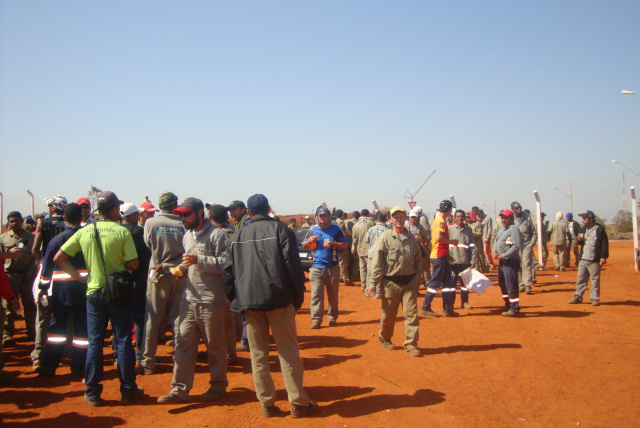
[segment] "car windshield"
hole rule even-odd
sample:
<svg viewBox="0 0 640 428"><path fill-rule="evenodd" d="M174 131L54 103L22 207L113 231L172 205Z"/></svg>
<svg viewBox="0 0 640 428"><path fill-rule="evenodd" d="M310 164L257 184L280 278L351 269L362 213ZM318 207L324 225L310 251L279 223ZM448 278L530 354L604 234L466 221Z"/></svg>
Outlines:
<svg viewBox="0 0 640 428"><path fill-rule="evenodd" d="M295 230L296 237L298 242L300 242L304 241L307 235L310 228L308 227L300 227Z"/></svg>

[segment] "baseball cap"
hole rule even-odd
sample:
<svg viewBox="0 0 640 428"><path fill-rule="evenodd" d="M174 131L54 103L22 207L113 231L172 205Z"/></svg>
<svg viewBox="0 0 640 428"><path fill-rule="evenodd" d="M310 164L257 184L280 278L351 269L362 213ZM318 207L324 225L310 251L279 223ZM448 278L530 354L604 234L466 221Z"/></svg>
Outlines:
<svg viewBox="0 0 640 428"><path fill-rule="evenodd" d="M307 219L310 219L310 216L307 215L303 218Z"/></svg>
<svg viewBox="0 0 640 428"><path fill-rule="evenodd" d="M446 212L452 209L453 207L453 205L451 201L449 200L444 200L440 202L438 210L440 212Z"/></svg>
<svg viewBox="0 0 640 428"><path fill-rule="evenodd" d="M26 223L29 224L33 224L35 225L36 223L32 216L31 215L27 215L26 218Z"/></svg>
<svg viewBox="0 0 640 428"><path fill-rule="evenodd" d="M9 213L7 216L7 220L12 217L14 218L21 219L23 218L21 213L18 211L11 211L13 212L9 212Z"/></svg>
<svg viewBox="0 0 640 428"><path fill-rule="evenodd" d="M420 215L420 214L414 207L414 209L410 211L409 216L410 217L419 217Z"/></svg>
<svg viewBox="0 0 640 428"><path fill-rule="evenodd" d="M267 198L262 194L255 194L248 198L247 202L249 210L253 213L257 213L261 212L268 211L269 207L269 203ZM231 209L234 203L238 202L242 205L237 205L243 207L244 207L244 203L239 201L235 201L228 207Z"/></svg>
<svg viewBox="0 0 640 428"><path fill-rule="evenodd" d="M146 211L149 212L155 212L159 211L159 210L155 208L151 202L143 202L139 207L139 211L142 212Z"/></svg>
<svg viewBox="0 0 640 428"><path fill-rule="evenodd" d="M592 211L588 210L583 213L578 214L580 217L585 218L595 219L595 215Z"/></svg>
<svg viewBox="0 0 640 428"><path fill-rule="evenodd" d="M499 215L501 217L514 217L514 214L512 210L508 209L505 209L501 211Z"/></svg>
<svg viewBox="0 0 640 428"><path fill-rule="evenodd" d="M160 209L163 209L174 203L177 203L178 199L177 195L171 192L167 191L165 191L159 195L159 205Z"/></svg>
<svg viewBox="0 0 640 428"><path fill-rule="evenodd" d="M104 191L99 194L97 198L97 203L98 209L105 208L111 208L117 205L120 205L124 203L123 201L119 200L115 193L111 191Z"/></svg>
<svg viewBox="0 0 640 428"><path fill-rule="evenodd" d="M319 206L316 212L316 216L319 216L323 214L331 215L331 213L327 207L321 206Z"/></svg>
<svg viewBox="0 0 640 428"><path fill-rule="evenodd" d="M390 211L390 215L392 216L397 212L402 212L406 214L406 210L400 206L394 206Z"/></svg>
<svg viewBox="0 0 640 428"><path fill-rule="evenodd" d="M83 206L91 207L91 203L89 199L85 197L80 197L82 198L77 199L76 204Z"/></svg>
<svg viewBox="0 0 640 428"><path fill-rule="evenodd" d="M570 213L566 213L566 217L573 218L573 214L569 212Z"/></svg>
<svg viewBox="0 0 640 428"><path fill-rule="evenodd" d="M139 212L138 208L132 203L127 202L127 203L122 204L120 208L120 213L122 217L126 217L134 213Z"/></svg>
<svg viewBox="0 0 640 428"><path fill-rule="evenodd" d="M67 204L68 203L66 198L60 195L53 196L55 197L45 199L44 201L46 202L48 206L52 206L53 207L58 211L63 211Z"/></svg>
<svg viewBox="0 0 640 428"><path fill-rule="evenodd" d="M420 206L415 206L412 211L412 212L416 212L418 216L422 215L423 213L423 208Z"/></svg>
<svg viewBox="0 0 640 428"><path fill-rule="evenodd" d="M175 215L186 214L190 214L191 211L196 211L199 209L204 209L204 205L200 199L192 197L188 197L190 198L185 199L180 206L171 212Z"/></svg>
<svg viewBox="0 0 640 428"><path fill-rule="evenodd" d="M227 208L230 210L237 208L242 208L246 209L247 208L244 202L236 200L232 201Z"/></svg>

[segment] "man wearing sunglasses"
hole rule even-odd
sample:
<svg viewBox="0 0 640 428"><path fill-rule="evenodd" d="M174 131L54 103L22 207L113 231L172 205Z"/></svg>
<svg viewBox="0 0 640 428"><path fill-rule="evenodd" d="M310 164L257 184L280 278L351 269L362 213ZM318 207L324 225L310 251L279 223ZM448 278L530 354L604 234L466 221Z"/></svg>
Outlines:
<svg viewBox="0 0 640 428"><path fill-rule="evenodd" d="M534 225L534 221L527 213L523 211L522 205L518 202L512 202L511 207L514 214L514 222L522 234L522 246L520 254L521 262L519 274L519 291L531 294L531 289L533 282L532 268L534 263L533 254L533 248L537 241L537 233Z"/></svg>
<svg viewBox="0 0 640 428"><path fill-rule="evenodd" d="M204 214L204 204L200 199L189 197L172 213L179 215L186 230L183 241L185 250L181 264L174 269L173 274L179 277L187 276L186 287L180 302L180 323L174 353L174 374L170 393L157 399L161 403L186 403L193 385L199 341L202 337L206 347L210 374L210 389L199 397L199 401L214 401L224 396L228 385L225 322L230 305L226 295L222 279L229 236L224 230L212 224Z"/></svg>

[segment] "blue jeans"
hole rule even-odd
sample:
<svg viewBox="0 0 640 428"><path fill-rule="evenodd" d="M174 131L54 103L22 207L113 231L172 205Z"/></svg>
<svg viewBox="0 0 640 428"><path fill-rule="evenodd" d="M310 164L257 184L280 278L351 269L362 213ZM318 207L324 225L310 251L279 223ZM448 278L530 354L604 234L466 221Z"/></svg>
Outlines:
<svg viewBox="0 0 640 428"><path fill-rule="evenodd" d="M521 263L521 259L510 259L506 260L499 260L498 281L506 307L516 313L520 311L519 300L518 271L520 271Z"/></svg>
<svg viewBox="0 0 640 428"><path fill-rule="evenodd" d="M85 373L86 388L85 393L90 400L96 400L100 398L103 387L100 383L103 378L103 348L105 335L109 319L110 318L117 349L118 373L121 385L120 390L123 399L131 398L137 390L135 367L135 356L132 344L131 329L133 322L133 305L123 308L115 305L105 304L103 287L87 297L87 329L89 342L86 360Z"/></svg>
<svg viewBox="0 0 640 428"><path fill-rule="evenodd" d="M443 307L451 309L453 308L455 292L455 288L453 284L453 277L452 270L447 257L442 257L440 258L431 258L432 270L432 276L427 288L427 291L424 298L422 306L423 311L431 310L431 304L439 288L442 288L442 293Z"/></svg>

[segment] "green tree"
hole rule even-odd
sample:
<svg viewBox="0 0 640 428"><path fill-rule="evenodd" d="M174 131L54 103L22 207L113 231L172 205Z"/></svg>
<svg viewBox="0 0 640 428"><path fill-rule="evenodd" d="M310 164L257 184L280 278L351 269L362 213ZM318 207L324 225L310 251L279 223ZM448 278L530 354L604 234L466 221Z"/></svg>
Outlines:
<svg viewBox="0 0 640 428"><path fill-rule="evenodd" d="M632 215L630 211L624 210L619 210L613 219L613 224L615 227L617 233L624 233L632 231Z"/></svg>
<svg viewBox="0 0 640 428"><path fill-rule="evenodd" d="M97 196L103 191L92 184L88 193L88 199L90 200L92 208L95 208L97 205Z"/></svg>

